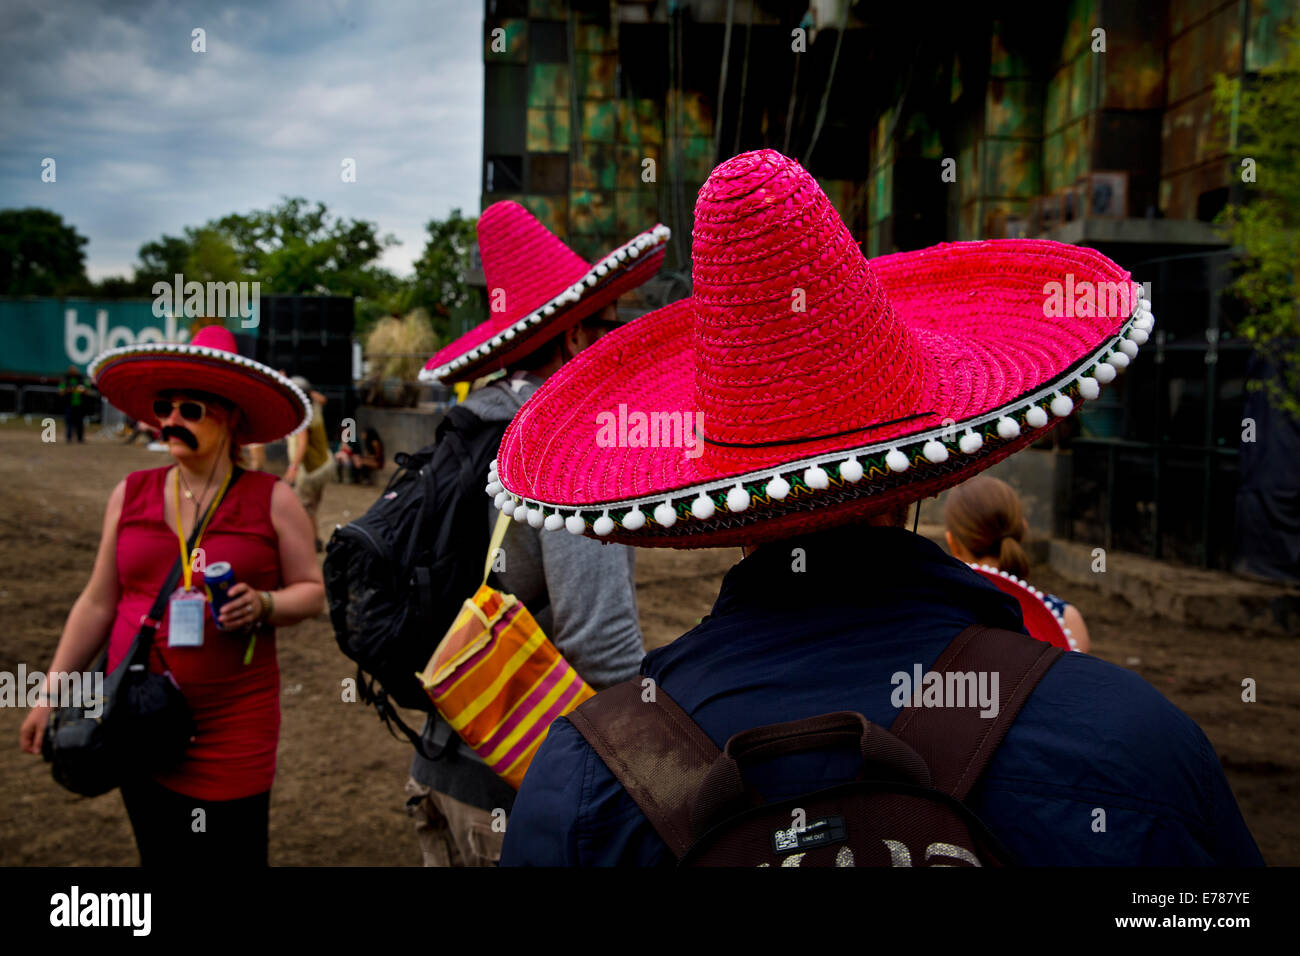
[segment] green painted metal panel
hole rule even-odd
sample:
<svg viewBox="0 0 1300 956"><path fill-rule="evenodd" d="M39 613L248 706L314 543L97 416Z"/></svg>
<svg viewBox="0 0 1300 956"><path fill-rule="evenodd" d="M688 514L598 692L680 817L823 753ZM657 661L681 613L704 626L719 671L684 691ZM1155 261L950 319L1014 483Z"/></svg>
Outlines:
<svg viewBox="0 0 1300 956"><path fill-rule="evenodd" d="M577 50L588 52L606 52L614 50L613 35L611 31L598 24L579 23L576 28L575 34Z"/></svg>
<svg viewBox="0 0 1300 956"><path fill-rule="evenodd" d="M486 21L484 35L484 63L526 63L528 58L527 21L520 19L505 19L496 21ZM493 52L493 31L498 28L505 30L503 38L504 50L500 52Z"/></svg>
<svg viewBox="0 0 1300 956"><path fill-rule="evenodd" d="M632 143L618 144L614 149L616 186L621 191L638 191L644 189L657 189L656 183L662 179L667 171L663 170L661 148L656 145ZM647 159L653 160L654 180L647 183L644 178L648 174Z"/></svg>
<svg viewBox="0 0 1300 956"><path fill-rule="evenodd" d="M584 144L582 156L571 165L570 180L573 190L596 190L613 191L617 186L617 172L614 148L607 144Z"/></svg>
<svg viewBox="0 0 1300 956"><path fill-rule="evenodd" d="M618 100L618 122L621 140L631 143L645 143L662 144L664 135L663 126L663 115L657 102L651 99Z"/></svg>
<svg viewBox="0 0 1300 956"><path fill-rule="evenodd" d="M515 198L520 204L537 218L553 232L562 238L566 238L569 232L568 223L568 200L566 196L542 196L522 194Z"/></svg>
<svg viewBox="0 0 1300 956"><path fill-rule="evenodd" d="M1068 113L1070 74L1069 68L1060 68L1047 82L1044 94L1044 131L1048 133L1056 132L1064 127L1069 118Z"/></svg>
<svg viewBox="0 0 1300 956"><path fill-rule="evenodd" d="M530 17L535 19L566 20L568 16L568 3L564 0L529 0L528 12Z"/></svg>
<svg viewBox="0 0 1300 956"><path fill-rule="evenodd" d="M570 197L569 210L570 231L574 235L606 235L614 231L616 226L616 210L614 194L590 190L572 192Z"/></svg>
<svg viewBox="0 0 1300 956"><path fill-rule="evenodd" d="M604 143L612 143L615 139L617 123L617 110L614 102L610 100L587 100L582 103L583 118L582 139L590 141Z"/></svg>
<svg viewBox="0 0 1300 956"><path fill-rule="evenodd" d="M1039 194L1041 177L1040 147L1037 141L989 139L982 141L983 151L981 170L983 175L982 192L984 196L1008 198L1030 198Z"/></svg>
<svg viewBox="0 0 1300 956"><path fill-rule="evenodd" d="M622 237L621 242L651 227L663 219L659 211L657 190L652 185L647 185L642 189L627 191L619 191L615 196L616 210L616 234Z"/></svg>
<svg viewBox="0 0 1300 956"><path fill-rule="evenodd" d="M985 133L992 136L1034 137L1041 135L1043 120L1041 87L1030 80L1012 80L990 79L986 90Z"/></svg>
<svg viewBox="0 0 1300 956"><path fill-rule="evenodd" d="M1089 52L1084 52L1077 57L1071 66L1069 119L1076 120L1091 111L1093 107L1093 72L1096 66L1095 55Z"/></svg>
<svg viewBox="0 0 1300 956"><path fill-rule="evenodd" d="M1249 22L1245 53L1247 71L1258 71L1279 61L1282 55L1280 27L1286 20L1300 16L1300 3L1295 0L1250 0Z"/></svg>
<svg viewBox="0 0 1300 956"><path fill-rule="evenodd" d="M44 298L0 299L0 338L5 344L0 353L0 373L35 375L61 374L71 364L83 369L101 352L107 349L149 341L182 341L189 338L189 320L154 316L152 300L103 300ZM231 329L256 336L256 328L244 329L238 321L232 320Z"/></svg>
<svg viewBox="0 0 1300 956"><path fill-rule="evenodd" d="M575 67L577 87L580 96L587 99L611 99L615 94L616 55L581 52L575 55Z"/></svg>
<svg viewBox="0 0 1300 956"><path fill-rule="evenodd" d="M567 64L535 63L529 67L529 84L527 105L530 109L563 107L568 108L570 100L570 76Z"/></svg>
<svg viewBox="0 0 1300 956"><path fill-rule="evenodd" d="M560 152L567 151L569 147L569 109L531 109L527 110L527 133L526 144L529 152Z"/></svg>

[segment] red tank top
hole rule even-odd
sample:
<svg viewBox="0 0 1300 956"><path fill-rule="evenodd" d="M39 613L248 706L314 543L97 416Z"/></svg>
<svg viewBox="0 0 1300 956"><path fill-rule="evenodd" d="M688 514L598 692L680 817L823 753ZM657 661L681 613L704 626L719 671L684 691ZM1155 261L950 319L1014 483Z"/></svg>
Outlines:
<svg viewBox="0 0 1300 956"><path fill-rule="evenodd" d="M268 791L274 778L280 720L279 677L273 628L259 632L250 664L242 663L249 637L244 632L221 632L206 613L203 646L167 648L168 622L166 612L154 642L161 653L151 653L150 669L158 673L170 668L194 715L198 732L179 768L155 776L156 782L177 792L203 800L231 800ZM116 559L120 595L109 644L109 669L124 658L139 627L180 553L177 534L163 519L164 482L171 466L131 473L126 480L124 502L117 528ZM201 540L205 563L229 562L237 580L262 591L281 588L278 539L270 518L271 495L278 477L260 472L245 472L232 484ZM201 589L204 575L196 570L192 583Z"/></svg>

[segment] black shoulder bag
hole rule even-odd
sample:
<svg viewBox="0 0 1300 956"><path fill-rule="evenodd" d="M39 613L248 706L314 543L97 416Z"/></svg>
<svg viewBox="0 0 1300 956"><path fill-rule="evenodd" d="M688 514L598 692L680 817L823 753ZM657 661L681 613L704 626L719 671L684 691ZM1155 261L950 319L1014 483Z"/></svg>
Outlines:
<svg viewBox="0 0 1300 956"><path fill-rule="evenodd" d="M80 706L65 706L50 714L42 744L43 757L52 765L53 778L66 789L84 796L97 796L119 787L124 781L174 767L182 761L196 730L190 707L170 672L155 674L148 670L148 660L168 601L182 574L182 564L178 556L150 611L146 615L127 655L104 679L97 717L86 712L97 708L83 699ZM196 522L187 547L191 553L203 522ZM107 647L93 669L98 673L106 670ZM235 467L227 491L237 481L243 470ZM213 507L213 519L223 499L218 497Z"/></svg>

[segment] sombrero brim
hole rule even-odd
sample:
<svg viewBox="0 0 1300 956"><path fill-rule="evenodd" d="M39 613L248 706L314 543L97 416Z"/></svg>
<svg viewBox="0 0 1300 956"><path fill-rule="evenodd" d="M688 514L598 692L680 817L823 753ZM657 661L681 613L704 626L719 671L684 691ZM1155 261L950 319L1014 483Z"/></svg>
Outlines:
<svg viewBox="0 0 1300 956"><path fill-rule="evenodd" d="M1044 599L1043 592L1032 587L1014 575L991 566L972 563L968 566L990 581L1005 593L1015 598L1020 605L1026 630L1033 638L1067 650L1077 650L1077 646L1065 625L1064 620Z"/></svg>
<svg viewBox="0 0 1300 956"><path fill-rule="evenodd" d="M306 395L290 380L273 369L229 351L185 344L151 343L114 349L101 354L88 367L98 389L115 406L137 421L158 422L152 406L159 392L167 390L206 392L222 396L240 408L243 422L237 434L241 443L268 443L299 431L310 423L313 409Z"/></svg>
<svg viewBox="0 0 1300 956"><path fill-rule="evenodd" d="M657 310L601 338L547 380L509 425L487 490L518 520L640 546L705 547L758 543L862 518L952 487L1038 439L1125 368L1152 327L1150 304L1143 299L1127 317L1046 317L1044 283L1061 280L1067 270L1079 280L1128 283L1129 274L1092 250L1048 242L1003 240L951 244L871 260L871 269L924 356L925 394L934 398L925 416L807 442L750 448L742 469L706 441L692 445L690 418L697 407L693 339L695 301L689 298ZM664 415L634 442L630 428L611 443L598 426L634 411ZM759 426L783 412L757 404L748 412ZM672 412L683 421L673 434Z"/></svg>
<svg viewBox="0 0 1300 956"><path fill-rule="evenodd" d="M661 267L670 233L668 227L658 224L598 260L582 278L573 283L557 284L552 295L543 303L518 320L502 322L491 318L435 353L418 376L421 381L449 384L474 379L509 366L551 339L653 277Z"/></svg>

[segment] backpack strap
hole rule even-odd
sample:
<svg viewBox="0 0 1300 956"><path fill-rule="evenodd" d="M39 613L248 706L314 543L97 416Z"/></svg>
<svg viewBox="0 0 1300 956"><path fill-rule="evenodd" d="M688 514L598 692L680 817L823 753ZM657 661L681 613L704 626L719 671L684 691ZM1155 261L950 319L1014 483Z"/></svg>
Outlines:
<svg viewBox="0 0 1300 956"><path fill-rule="evenodd" d="M567 715L647 818L678 860L682 858L692 844L692 813L696 797L722 751L660 686L651 701L643 701L641 679L634 678L601 691ZM930 669L935 672L995 670L999 676L997 717L981 719L978 708L905 708L889 729L928 763L933 787L963 801L1039 680L1063 653L1061 649L1021 634L974 625L959 633Z"/></svg>
<svg viewBox="0 0 1300 956"><path fill-rule="evenodd" d="M981 717L979 707L905 707L888 730L910 746L927 762L934 788L964 801L1042 676L1064 653L1062 649L1015 632L984 627L978 624L961 631L929 670L943 675L954 671L998 674L998 710L995 717Z"/></svg>
<svg viewBox="0 0 1300 956"><path fill-rule="evenodd" d="M567 716L622 785L679 860L692 844L691 814L694 798L721 750L662 688L656 687L653 699L644 702L640 677L607 688L586 701Z"/></svg>

